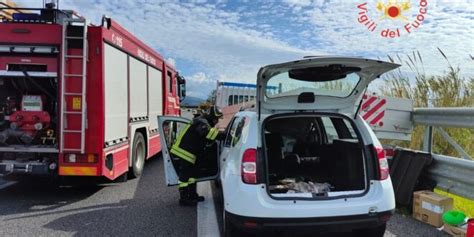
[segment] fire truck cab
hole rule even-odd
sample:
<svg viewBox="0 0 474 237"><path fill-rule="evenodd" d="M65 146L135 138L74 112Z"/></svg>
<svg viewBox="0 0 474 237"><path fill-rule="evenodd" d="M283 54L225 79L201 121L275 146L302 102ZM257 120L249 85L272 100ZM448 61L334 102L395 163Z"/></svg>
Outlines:
<svg viewBox="0 0 474 237"><path fill-rule="evenodd" d="M12 18L3 18L0 25L0 175L17 174L37 174L58 176L102 176L112 180L127 173L134 178L141 174L145 160L159 153L161 149L156 117L160 115L180 116L180 101L185 95L185 79L179 75L174 66L167 63L162 56L110 18L104 17L100 26L90 25L86 19L72 11L56 9L49 4L45 9L23 8L8 8Z"/></svg>

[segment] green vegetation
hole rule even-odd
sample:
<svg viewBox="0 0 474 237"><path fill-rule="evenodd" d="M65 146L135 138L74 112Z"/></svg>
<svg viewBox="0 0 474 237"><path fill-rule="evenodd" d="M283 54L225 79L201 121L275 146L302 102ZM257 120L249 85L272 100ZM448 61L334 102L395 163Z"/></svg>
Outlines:
<svg viewBox="0 0 474 237"><path fill-rule="evenodd" d="M387 56L390 61L408 66L410 72L403 72L399 69L384 76L385 83L380 90L383 96L399 97L411 99L414 103L414 107L474 107L474 75L469 78L464 76L458 67L453 66L442 50L438 48L440 54L440 58L446 60L447 69L440 75L431 75L425 71L422 56L418 51L402 57L398 55L395 57ZM474 129L456 128L443 128L471 157L474 157ZM460 155L441 135L434 130L433 147L433 152L446 155L460 157ZM414 129L411 142L400 142L390 141L390 143L400 146L418 150L422 148L424 130L424 126L416 126ZM474 62L472 55L470 59Z"/></svg>

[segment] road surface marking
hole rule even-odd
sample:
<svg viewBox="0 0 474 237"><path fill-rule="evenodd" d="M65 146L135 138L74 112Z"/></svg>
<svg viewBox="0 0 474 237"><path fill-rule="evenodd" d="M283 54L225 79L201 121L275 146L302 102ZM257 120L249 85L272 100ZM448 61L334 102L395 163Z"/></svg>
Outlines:
<svg viewBox="0 0 474 237"><path fill-rule="evenodd" d="M205 182L201 182L197 184L197 192L201 195L205 197L205 202L199 202L197 206L197 237L219 237L220 235L215 208L213 196L211 188L211 184L209 180Z"/></svg>
<svg viewBox="0 0 474 237"><path fill-rule="evenodd" d="M16 181L3 181L6 182L2 184L1 182L0 184L0 190L1 190L17 183Z"/></svg>

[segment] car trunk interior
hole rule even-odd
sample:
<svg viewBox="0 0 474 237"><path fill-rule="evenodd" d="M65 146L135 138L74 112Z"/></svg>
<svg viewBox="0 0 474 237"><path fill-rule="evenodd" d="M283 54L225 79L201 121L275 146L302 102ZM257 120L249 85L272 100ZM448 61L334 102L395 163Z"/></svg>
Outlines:
<svg viewBox="0 0 474 237"><path fill-rule="evenodd" d="M321 198L362 194L365 190L367 177L362 147L351 123L347 118L335 115L288 115L268 118L264 123L264 142L266 149L267 173L268 189L271 196L284 198L288 197Z"/></svg>

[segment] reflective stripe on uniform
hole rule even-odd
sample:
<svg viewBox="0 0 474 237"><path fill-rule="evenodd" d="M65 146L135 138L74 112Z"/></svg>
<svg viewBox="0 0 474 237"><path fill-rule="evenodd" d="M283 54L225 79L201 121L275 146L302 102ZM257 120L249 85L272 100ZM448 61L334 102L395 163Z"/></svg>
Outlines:
<svg viewBox="0 0 474 237"><path fill-rule="evenodd" d="M215 140L218 134L218 129L216 128L211 128L208 133L206 137L206 139L211 140Z"/></svg>
<svg viewBox="0 0 474 237"><path fill-rule="evenodd" d="M184 136L189 128L192 126L188 124L184 127L184 128L179 134L174 145L178 146L179 147L181 141Z"/></svg>
<svg viewBox="0 0 474 237"><path fill-rule="evenodd" d="M196 158L197 157L193 154L179 147L180 144L182 139L186 133L187 131L191 126L191 125L187 124L179 134L176 140L175 144L173 144L173 145L170 152L178 157L187 161L193 164L195 164Z"/></svg>
<svg viewBox="0 0 474 237"><path fill-rule="evenodd" d="M175 155L182 159L183 159L193 164L195 164L196 158L196 156L192 154L181 148L174 145L173 146L170 152Z"/></svg>
<svg viewBox="0 0 474 237"><path fill-rule="evenodd" d="M195 178L189 178L187 182L183 182L179 181L179 183L178 187L180 188L184 188L191 184L197 183L196 182Z"/></svg>

